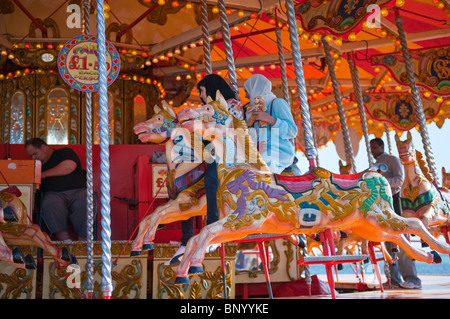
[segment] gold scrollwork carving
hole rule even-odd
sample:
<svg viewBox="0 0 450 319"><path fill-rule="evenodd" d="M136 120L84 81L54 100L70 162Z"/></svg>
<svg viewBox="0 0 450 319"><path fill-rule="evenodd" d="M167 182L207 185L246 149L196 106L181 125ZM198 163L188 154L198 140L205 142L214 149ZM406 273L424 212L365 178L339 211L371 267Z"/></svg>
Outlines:
<svg viewBox="0 0 450 319"><path fill-rule="evenodd" d="M164 263L160 263L157 267L158 271L158 295L153 298L161 299L165 298L174 299L200 299L204 298L209 299L221 299L223 296L223 283L222 278L223 274L221 266L218 266L213 272L207 271L197 277L198 280L191 281L191 285L183 285L181 286L172 284L176 278L176 272L173 267L164 265ZM225 262L226 272L225 270L226 276L227 289L231 289L232 282L231 279L231 271L233 270L230 262Z"/></svg>
<svg viewBox="0 0 450 319"><path fill-rule="evenodd" d="M133 258L129 263L111 272L114 288L112 295L112 299L138 299L141 294L141 290L144 289L142 280L143 272L142 261ZM56 267L54 261L48 265L49 281L49 295L45 298L55 299L59 298L68 299L80 299L85 297L84 284L87 279L87 266L85 265L84 270L80 272L81 289L69 288L67 283L68 275L66 272L66 267ZM93 262L93 275L97 275L102 276L102 268L103 264L99 259ZM99 282L94 279L94 292L99 299L103 298ZM77 246L75 244L75 252ZM95 245L94 252L96 247Z"/></svg>
<svg viewBox="0 0 450 319"><path fill-rule="evenodd" d="M9 275L8 274L0 273L0 294L1 292L0 298L5 299L16 299L21 298L25 294L25 299L30 299L34 288L33 285L33 280L35 275L35 271L22 269L15 269L13 273Z"/></svg>

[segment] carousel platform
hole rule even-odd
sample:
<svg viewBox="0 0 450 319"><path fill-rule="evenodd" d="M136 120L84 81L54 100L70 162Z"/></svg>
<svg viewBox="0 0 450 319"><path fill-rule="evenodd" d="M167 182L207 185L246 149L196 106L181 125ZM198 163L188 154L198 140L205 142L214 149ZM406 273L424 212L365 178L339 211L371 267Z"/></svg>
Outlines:
<svg viewBox="0 0 450 319"><path fill-rule="evenodd" d="M387 281L383 281L385 289L383 293L379 288L379 285L376 281L366 280L365 283L369 289L365 291L356 291L355 286L360 282L354 275L348 274L339 275L339 281L336 281L336 299L450 299L450 275L418 275L422 282L422 289L405 289L398 287L387 288ZM331 299L331 295L316 295L312 296L283 297L283 298L300 299ZM325 282L327 281L326 274L318 275L319 280Z"/></svg>

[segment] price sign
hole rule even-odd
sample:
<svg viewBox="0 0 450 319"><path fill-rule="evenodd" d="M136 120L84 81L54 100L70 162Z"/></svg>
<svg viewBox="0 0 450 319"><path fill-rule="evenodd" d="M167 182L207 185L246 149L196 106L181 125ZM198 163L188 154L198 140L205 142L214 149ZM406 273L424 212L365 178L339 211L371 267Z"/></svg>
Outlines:
<svg viewBox="0 0 450 319"><path fill-rule="evenodd" d="M167 176L168 172L167 165L165 164L153 164L152 167L152 197L155 198L168 198L167 181Z"/></svg>
<svg viewBox="0 0 450 319"><path fill-rule="evenodd" d="M80 91L89 92L99 91L99 68L96 36L92 35L82 35L74 38L67 42L61 50L58 57L58 68L61 76L68 85ZM116 49L112 44L106 41L106 47L107 85L109 86L118 76L120 69L120 58Z"/></svg>

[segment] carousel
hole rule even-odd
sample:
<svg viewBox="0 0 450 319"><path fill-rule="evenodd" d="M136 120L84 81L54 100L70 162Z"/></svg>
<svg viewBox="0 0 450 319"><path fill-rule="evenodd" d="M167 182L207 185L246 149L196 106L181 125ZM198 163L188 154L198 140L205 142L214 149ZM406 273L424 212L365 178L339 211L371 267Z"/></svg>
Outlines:
<svg viewBox="0 0 450 319"><path fill-rule="evenodd" d="M447 147L434 142L428 131L432 126L449 133L447 119L450 115L450 3L446 0L301 1L250 0L246 1L108 0L12 0L0 2L0 144L0 205L0 299L240 299L252 297L275 298L340 298L337 289L347 289L356 298L450 298L450 290L419 290L414 294L392 288L389 266L398 261L385 244L390 243L416 262L433 266L449 259L450 177L433 150ZM274 94L288 103L298 129L295 145L302 175L272 174L253 143L246 122L239 119L219 92L203 106L196 85L206 75L217 74L224 78L235 92L241 108L250 105L243 85L252 74L261 74L271 81ZM42 219L41 162L29 158L23 144L32 137L39 137L55 149L69 147L77 153L86 172L88 240L84 241L57 242ZM196 159L204 157L206 140L214 147L219 183L217 194L219 221L206 224L205 158L194 165L175 150L181 140ZM386 151L400 158L405 173L401 193L403 215L395 214L385 165L377 164L370 150L370 139L375 137L387 139ZM169 263L180 245L181 222L194 217L194 232L179 263ZM320 165L321 148L335 144L339 171ZM357 167L356 155L360 140L366 148L367 164ZM433 287L449 287L446 276L433 277ZM343 281L338 269L344 264L355 271ZM371 266L375 280L368 285L365 263ZM318 265L324 272L315 274Z"/></svg>

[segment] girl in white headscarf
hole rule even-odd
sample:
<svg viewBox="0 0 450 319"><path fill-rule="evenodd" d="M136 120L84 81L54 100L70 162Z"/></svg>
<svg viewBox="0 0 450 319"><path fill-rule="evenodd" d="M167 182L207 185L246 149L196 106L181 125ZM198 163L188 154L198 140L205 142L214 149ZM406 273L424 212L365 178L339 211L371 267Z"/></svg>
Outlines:
<svg viewBox="0 0 450 319"><path fill-rule="evenodd" d="M272 92L272 83L264 76L260 74L254 74L245 82L244 87L246 93L246 97L249 98L251 106L247 110L247 121L249 128L256 125L257 129L257 142L253 134L255 145L260 145L259 150L263 159L269 167L272 173L279 174L292 165L297 174L299 171L294 162L295 156L295 147L294 140L297 135L298 130L293 118L290 107L284 99L277 98ZM264 110L257 109L255 103L255 97L257 102L264 100ZM267 123L267 125L259 125L262 123Z"/></svg>

